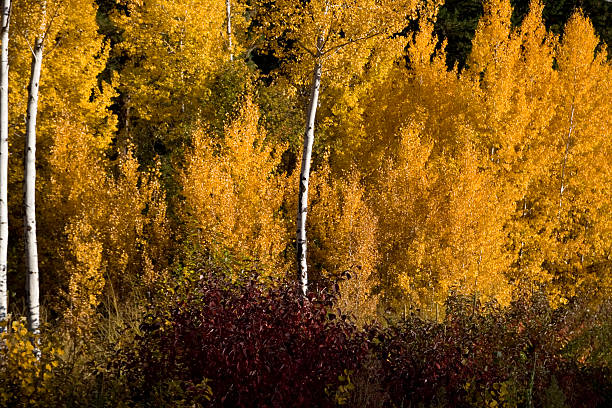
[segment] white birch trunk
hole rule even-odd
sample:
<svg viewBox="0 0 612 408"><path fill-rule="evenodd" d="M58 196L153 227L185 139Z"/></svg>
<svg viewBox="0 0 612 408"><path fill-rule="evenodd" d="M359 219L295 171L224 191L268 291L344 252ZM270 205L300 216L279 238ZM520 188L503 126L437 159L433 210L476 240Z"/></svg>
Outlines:
<svg viewBox="0 0 612 408"><path fill-rule="evenodd" d="M36 142L36 125L38 104L39 86L43 55L44 39L40 37L35 40L32 58L30 81L28 91L28 99L26 123L26 130L24 160L24 221L26 278L27 308L29 328L35 334L39 332L40 317L39 310L39 276L36 231L35 202L35 193L36 171L35 164Z"/></svg>
<svg viewBox="0 0 612 408"><path fill-rule="evenodd" d="M308 286L307 263L307 250L306 223L308 207L308 191L312 149L314 138L314 132L315 120L318 102L321 79L322 67L320 61L316 61L314 66L311 93L308 107L306 120L307 122L303 146L303 152L300 175L297 221L297 243L296 241L297 253L298 279L302 291L305 296Z"/></svg>
<svg viewBox="0 0 612 408"><path fill-rule="evenodd" d="M232 38L231 17L231 0L226 0L227 25L228 44L228 48L230 55L230 61L233 61L233 49Z"/></svg>
<svg viewBox="0 0 612 408"><path fill-rule="evenodd" d="M9 30L11 6L11 0L2 0L2 14L0 32L1 49L0 62L0 322L7 317L8 308L7 273L8 232L8 204L7 200L8 180L8 77L9 69L8 52Z"/></svg>

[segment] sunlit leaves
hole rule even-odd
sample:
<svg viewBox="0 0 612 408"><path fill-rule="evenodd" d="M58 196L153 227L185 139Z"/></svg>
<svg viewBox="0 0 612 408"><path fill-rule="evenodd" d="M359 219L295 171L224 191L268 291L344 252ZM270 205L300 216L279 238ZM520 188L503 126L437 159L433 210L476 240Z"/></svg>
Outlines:
<svg viewBox="0 0 612 408"><path fill-rule="evenodd" d="M224 138L218 143L200 128L193 134L193 149L187 157L187 165L181 181L186 202L186 221L193 239L204 244L204 248L212 253L215 258L231 266L237 274L242 269L255 268L264 275L279 275L285 268L285 262L282 255L287 241L285 222L280 211L287 178L278 171L283 146L272 147L258 125L259 117L258 109L248 98L239 118L226 128Z"/></svg>
<svg viewBox="0 0 612 408"><path fill-rule="evenodd" d="M312 239L312 254L310 261L325 279L339 283L339 296L338 303L342 310L353 315L359 324L375 318L378 300L373 290L377 283L376 268L379 258L377 243L377 220L366 202L366 194L358 172L354 171L345 178L336 181L331 177L329 165L326 164L313 175L313 189L310 224L310 232Z"/></svg>
<svg viewBox="0 0 612 408"><path fill-rule="evenodd" d="M146 1L124 0L125 13L116 12L113 18L121 32L121 41L116 48L117 55L127 60L121 71L119 89L125 99L125 118L124 131L127 137L131 136L143 147L151 148L154 138L167 146L180 145L180 141L190 124L200 119L202 106L210 95L209 81L218 64L228 59L226 40L224 36L225 1L197 0L186 2L163 0Z"/></svg>

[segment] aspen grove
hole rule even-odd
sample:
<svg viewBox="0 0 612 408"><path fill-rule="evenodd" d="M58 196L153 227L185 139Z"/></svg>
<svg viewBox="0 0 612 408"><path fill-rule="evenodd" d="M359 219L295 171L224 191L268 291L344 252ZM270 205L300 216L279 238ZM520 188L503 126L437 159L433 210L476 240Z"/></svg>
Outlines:
<svg viewBox="0 0 612 408"><path fill-rule="evenodd" d="M0 407L612 407L612 63L612 2L601 0L0 0Z"/></svg>

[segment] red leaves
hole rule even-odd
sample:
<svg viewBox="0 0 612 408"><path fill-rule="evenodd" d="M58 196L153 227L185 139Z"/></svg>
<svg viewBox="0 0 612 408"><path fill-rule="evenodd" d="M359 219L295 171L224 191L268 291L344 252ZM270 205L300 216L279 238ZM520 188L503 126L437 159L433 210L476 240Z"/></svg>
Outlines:
<svg viewBox="0 0 612 408"><path fill-rule="evenodd" d="M454 296L447 301L447 313L444 323L436 323L413 317L391 324L384 328L372 328L369 335L371 346L382 365L379 375L394 405L415 406L433 404L442 392L450 406L469 406L471 393L491 390L506 382L514 384L521 396L526 397L530 386L537 406L545 405L544 396L553 382L558 380L569 406L596 406L603 403L611 391L610 386L604 386L609 370L595 367L581 367L564 349L565 342L559 342L560 333L566 330L568 309L552 310L544 298L536 296L529 300L519 299L505 310L490 304L474 314L472 300ZM533 373L533 385L529 384Z"/></svg>
<svg viewBox="0 0 612 408"><path fill-rule="evenodd" d="M185 303L176 302L169 314L170 329L163 333L146 333L140 340L141 355L148 366L146 383L151 384L171 377L186 382L198 382L209 378L213 394L213 405L242 407L335 406L325 389L337 389L339 377L345 370L356 370L367 350L367 343L351 323L328 318L327 296L305 299L292 287L286 285L271 289L261 287L253 281L243 286L231 285L224 279L211 274L191 290ZM151 353L154 348L160 352Z"/></svg>
<svg viewBox="0 0 612 408"><path fill-rule="evenodd" d="M211 405L233 407L334 407L333 393L340 388L346 370L378 383L390 406L430 406L443 396L449 406L482 405L477 395L499 398L511 388L518 398L524 400L531 392L534 406L546 406L549 391L562 392L569 406L603 406L612 394L607 367L579 363L582 355L579 340L592 349L592 335L587 332L596 320L585 321L587 313L577 305L552 310L544 297L534 296L529 300L519 299L506 309L493 304L483 306L469 298L451 295L446 305L444 322L437 323L410 316L405 320L389 322L384 328L375 327L360 331L352 324L330 313L330 298L326 296L303 298L298 290L285 285L273 289L262 287L253 281L243 285L232 284L211 274L158 311L148 315L132 359L130 384L141 390L137 400L159 400L159 389L169 390L178 383L187 395L180 396L189 400L203 400L206 388L191 386L205 383L213 389ZM368 361L379 360L363 371L362 362L369 352Z"/></svg>

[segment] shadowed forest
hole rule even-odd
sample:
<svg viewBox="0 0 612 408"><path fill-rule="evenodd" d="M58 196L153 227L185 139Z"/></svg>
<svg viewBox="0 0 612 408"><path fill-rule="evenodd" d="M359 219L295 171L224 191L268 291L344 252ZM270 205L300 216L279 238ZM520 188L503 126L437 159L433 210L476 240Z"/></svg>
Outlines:
<svg viewBox="0 0 612 408"><path fill-rule="evenodd" d="M612 1L597 0L2 0L0 74L0 407L574 407L612 407L612 62Z"/></svg>

